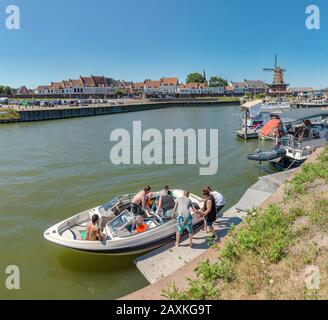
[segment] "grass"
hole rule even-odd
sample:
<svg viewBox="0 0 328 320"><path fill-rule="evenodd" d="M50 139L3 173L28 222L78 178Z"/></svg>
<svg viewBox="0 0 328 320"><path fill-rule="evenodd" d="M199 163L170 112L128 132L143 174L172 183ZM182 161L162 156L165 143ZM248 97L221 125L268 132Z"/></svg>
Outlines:
<svg viewBox="0 0 328 320"><path fill-rule="evenodd" d="M20 116L18 112L12 109L8 108L0 108L0 120L15 120L20 118Z"/></svg>
<svg viewBox="0 0 328 320"><path fill-rule="evenodd" d="M328 244L318 242L316 238L328 239L328 188L313 189L313 186L327 186L328 180L328 146L321 154L317 162L305 165L297 176L292 179L287 188L288 194L283 203L271 204L267 209L259 209L249 212L248 216L244 223L238 228L232 227L226 240L223 248L218 254L218 259L216 263L203 262L199 264L192 279L187 280L187 287L182 290L172 285L162 292L166 299L181 300L256 299L328 299L328 277L327 273L328 265ZM308 290L305 280L304 271L308 265L317 265L322 272L320 290Z"/></svg>

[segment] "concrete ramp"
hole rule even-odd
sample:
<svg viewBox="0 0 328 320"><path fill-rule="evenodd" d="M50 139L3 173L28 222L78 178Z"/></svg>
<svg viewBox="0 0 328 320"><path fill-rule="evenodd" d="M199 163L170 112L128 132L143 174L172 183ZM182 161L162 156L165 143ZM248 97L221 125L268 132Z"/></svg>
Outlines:
<svg viewBox="0 0 328 320"><path fill-rule="evenodd" d="M209 238L205 231L200 231L194 235L194 244L193 248L189 248L189 239L184 237L180 247L175 247L174 243L162 247L134 260L137 267L149 283L153 284L177 271L188 263L195 259L205 252L214 244L213 239ZM238 224L243 220L239 218L234 217L232 218L220 218L215 225L218 237L223 238L228 232L231 224Z"/></svg>
<svg viewBox="0 0 328 320"><path fill-rule="evenodd" d="M194 248L189 248L189 239L184 239L180 247L175 247L174 243L165 246L149 253L134 260L137 267L148 281L153 284L177 271L204 253L214 244L213 239L209 239L205 231L200 231L194 235ZM249 188L238 204L226 211L223 218L219 218L215 226L218 238L222 238L226 236L232 224L236 225L240 224L247 215L247 212L255 207L259 207L293 174L294 170L283 172L259 178L258 182Z"/></svg>
<svg viewBox="0 0 328 320"><path fill-rule="evenodd" d="M247 191L241 199L236 205L236 209L242 211L246 212L260 206L263 203L288 179L292 176L296 169L288 171L282 172L275 174L266 176L259 178L258 182L248 189Z"/></svg>

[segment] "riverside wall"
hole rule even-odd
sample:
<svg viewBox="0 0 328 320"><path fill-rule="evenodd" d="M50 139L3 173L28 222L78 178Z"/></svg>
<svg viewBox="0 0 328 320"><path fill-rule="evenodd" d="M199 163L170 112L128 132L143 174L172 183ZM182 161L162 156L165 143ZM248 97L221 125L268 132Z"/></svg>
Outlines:
<svg viewBox="0 0 328 320"><path fill-rule="evenodd" d="M229 102L211 101L206 100L206 101L191 100L189 101L181 101L159 102L130 104L114 105L93 106L77 107L42 108L38 107L23 110L15 109L19 115L19 119L12 119L0 120L0 123L11 123L24 122L41 121L63 119L82 117L87 117L123 113L132 112L136 112L181 106L218 105L218 106L227 105L240 105L238 101Z"/></svg>

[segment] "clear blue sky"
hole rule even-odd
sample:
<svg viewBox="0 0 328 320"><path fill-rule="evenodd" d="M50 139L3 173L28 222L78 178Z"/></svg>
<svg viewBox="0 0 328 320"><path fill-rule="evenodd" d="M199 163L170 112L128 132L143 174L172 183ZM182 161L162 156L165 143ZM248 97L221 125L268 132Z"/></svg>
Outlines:
<svg viewBox="0 0 328 320"><path fill-rule="evenodd" d="M0 0L0 83L17 87L24 84L32 87L53 81L77 77L81 75L104 75L118 79L137 81L165 76L178 76L180 81L184 81L189 72L206 70L208 76L217 74L229 80L258 79L272 81L271 74L262 72L262 68L273 66L275 53L279 54L279 64L288 69L287 80L292 86L328 87L328 2L324 0L146 0L12 0ZM310 4L318 4L321 10L321 31L308 31L305 27L305 7ZM8 4L17 4L21 10L21 31L8 31L5 27L5 9Z"/></svg>

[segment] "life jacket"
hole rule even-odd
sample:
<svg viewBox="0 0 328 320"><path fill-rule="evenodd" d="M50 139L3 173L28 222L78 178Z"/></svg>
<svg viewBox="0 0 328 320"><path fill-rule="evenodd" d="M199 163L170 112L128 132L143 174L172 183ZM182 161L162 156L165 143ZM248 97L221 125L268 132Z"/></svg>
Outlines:
<svg viewBox="0 0 328 320"><path fill-rule="evenodd" d="M142 225L138 226L137 225L136 232L137 233L139 233L137 234L145 232L147 228L147 224L143 223Z"/></svg>
<svg viewBox="0 0 328 320"><path fill-rule="evenodd" d="M164 211L171 210L175 207L175 203L173 197L171 195L167 194L167 195L162 196L162 208Z"/></svg>

